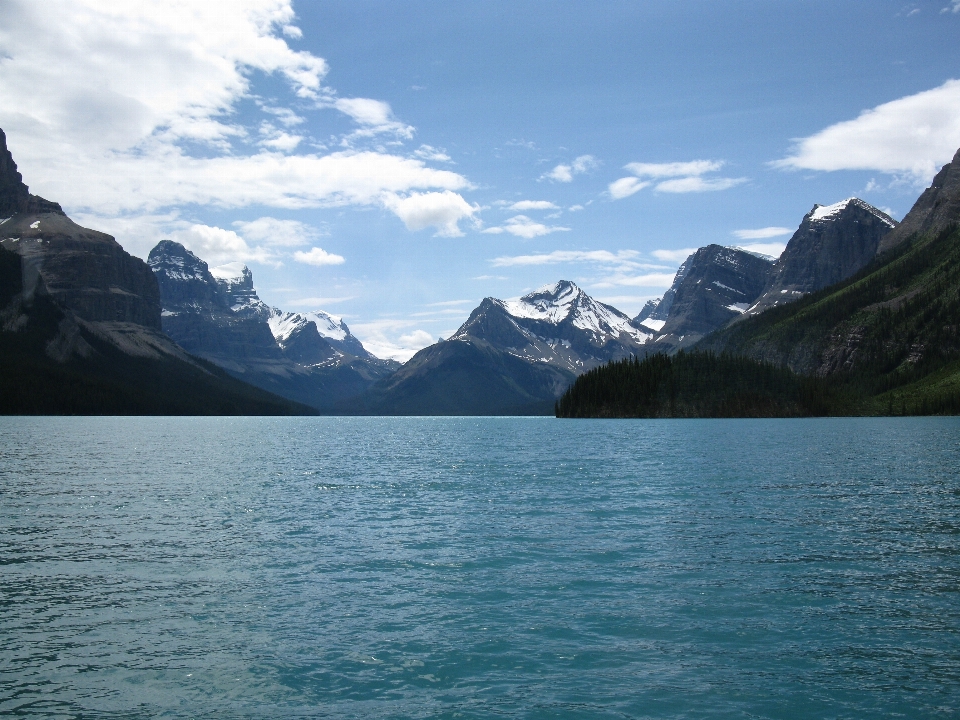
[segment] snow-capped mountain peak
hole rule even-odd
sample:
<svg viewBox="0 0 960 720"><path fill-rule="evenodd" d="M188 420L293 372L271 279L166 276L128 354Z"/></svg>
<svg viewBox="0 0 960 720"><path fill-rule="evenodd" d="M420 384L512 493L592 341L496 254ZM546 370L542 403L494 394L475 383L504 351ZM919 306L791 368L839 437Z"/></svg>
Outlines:
<svg viewBox="0 0 960 720"><path fill-rule="evenodd" d="M503 301L503 306L509 314L515 317L542 321L557 324L567 318L581 296L585 296L582 290L572 282L561 280L554 284L544 286L516 300Z"/></svg>
<svg viewBox="0 0 960 720"><path fill-rule="evenodd" d="M892 228L897 224L889 215L860 199L855 197L851 197L834 204L826 206L815 204L808 216L811 221L816 222L830 221L837 219L842 212L852 205L860 208L870 213Z"/></svg>
<svg viewBox="0 0 960 720"><path fill-rule="evenodd" d="M311 322L315 323L319 335L325 338L342 341L351 333L341 318L329 314L321 310L304 313L285 312L275 308L271 308L271 313L267 321L275 338L282 344L297 330Z"/></svg>
<svg viewBox="0 0 960 720"><path fill-rule="evenodd" d="M596 301L571 281L561 280L556 283L544 286L516 300L498 301L509 315L517 319L532 320L555 325L566 323L593 335L595 340L601 342L610 337L617 338L624 333L637 343L643 343L651 334L635 326L627 316L614 308Z"/></svg>
<svg viewBox="0 0 960 720"><path fill-rule="evenodd" d="M350 331L347 325L341 318L320 310L302 313L285 312L276 308L271 308L267 321L273 335L282 348L287 345L290 338L304 330L312 323L317 334L332 345L338 351L364 358L375 358Z"/></svg>

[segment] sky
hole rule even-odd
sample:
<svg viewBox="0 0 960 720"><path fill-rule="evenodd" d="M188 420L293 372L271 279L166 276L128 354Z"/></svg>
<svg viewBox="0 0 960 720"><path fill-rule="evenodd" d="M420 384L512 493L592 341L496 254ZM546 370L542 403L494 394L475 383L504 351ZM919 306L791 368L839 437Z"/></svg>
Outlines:
<svg viewBox="0 0 960 720"><path fill-rule="evenodd" d="M126 250L143 259L160 239L176 239L213 266L241 260L251 268L261 300L287 311L325 310L344 319L372 353L402 360L455 330L484 297L514 298L560 279L572 280L594 297L632 315L667 288L679 264L694 249L714 242L777 256L810 208L857 196L900 219L960 145L960 0L886 1L567 1L205 0L0 0L0 124L30 191L60 203L77 223L113 234Z"/></svg>

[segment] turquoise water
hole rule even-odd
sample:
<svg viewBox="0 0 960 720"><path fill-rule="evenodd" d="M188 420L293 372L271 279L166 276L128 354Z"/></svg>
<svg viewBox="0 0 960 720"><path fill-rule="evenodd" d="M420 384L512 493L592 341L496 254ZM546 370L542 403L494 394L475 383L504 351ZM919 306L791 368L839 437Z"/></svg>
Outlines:
<svg viewBox="0 0 960 720"><path fill-rule="evenodd" d="M538 718L945 718L960 716L960 420L952 418L686 421L561 421L543 418L1 418L0 428L0 714L73 718L185 717Z"/></svg>

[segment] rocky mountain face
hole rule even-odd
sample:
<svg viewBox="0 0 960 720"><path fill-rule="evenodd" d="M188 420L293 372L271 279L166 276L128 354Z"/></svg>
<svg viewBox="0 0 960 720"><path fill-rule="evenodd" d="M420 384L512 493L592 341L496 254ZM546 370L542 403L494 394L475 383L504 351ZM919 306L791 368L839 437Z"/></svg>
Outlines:
<svg viewBox="0 0 960 720"><path fill-rule="evenodd" d="M960 149L951 162L943 166L934 179L930 187L924 191L902 222L891 232L884 237L878 248L878 254L892 249L908 239L921 235L933 235L956 226L960 219Z"/></svg>
<svg viewBox="0 0 960 720"><path fill-rule="evenodd" d="M29 194L0 130L0 301L0 406L4 413L167 414L241 413L286 414L309 410L238 382L188 354L161 331L160 293L157 281L147 265L126 253L113 237L72 223L57 204Z"/></svg>
<svg viewBox="0 0 960 720"><path fill-rule="evenodd" d="M715 352L727 352L791 368L795 372L832 378L877 403L874 412L895 412L911 403L926 411L937 412L936 398L952 392L960 403L960 231L960 184L954 181L960 174L960 157L944 167L900 224L883 238L881 245L895 232L902 235L867 273L814 292L793 303L770 310L726 328L704 340L698 347ZM914 228L903 238L901 228Z"/></svg>
<svg viewBox="0 0 960 720"><path fill-rule="evenodd" d="M162 324L164 332L189 352L212 362L234 373L243 374L247 371L284 374L293 370L284 366L284 358L266 322L254 313L232 311L233 299L223 291L206 263L180 244L165 239L152 249L148 257L148 263L157 280L163 305Z"/></svg>
<svg viewBox="0 0 960 720"><path fill-rule="evenodd" d="M223 368L236 377L287 398L326 411L336 402L360 393L378 379L394 371L399 364L377 359L368 353L341 321L337 327L340 336L331 341L319 330L318 319L330 333L333 319L325 314L314 314L316 318L308 318L269 307L258 298L250 269L238 262L213 268L179 243L164 239L151 252L147 261L157 278L163 303L162 329L187 350ZM339 347L356 347L361 354L350 354Z"/></svg>
<svg viewBox="0 0 960 720"><path fill-rule="evenodd" d="M160 330L158 287L145 263L125 252L112 236L79 226L65 215L59 205L30 194L6 145L5 135L0 130L0 245L18 254L41 275L53 300L87 322L98 323L99 329L110 334L129 334L130 328L117 327L117 324L130 324Z"/></svg>
<svg viewBox="0 0 960 720"><path fill-rule="evenodd" d="M640 325L658 335L669 317L670 312L677 293L691 266L691 260L695 256L691 255L679 268L670 287L659 300L649 300L634 319L635 325Z"/></svg>
<svg viewBox="0 0 960 720"><path fill-rule="evenodd" d="M17 166L7 146L5 133L0 129L0 218L7 218L19 214L55 214L64 215L62 208L59 204L29 193L28 186L24 184L21 173L17 171Z"/></svg>
<svg viewBox="0 0 960 720"><path fill-rule="evenodd" d="M773 265L768 283L760 297L743 315L751 316L841 281L853 275L872 261L883 238L897 226L896 222L885 213L857 198L850 198L830 206L817 205L805 216L782 254Z"/></svg>
<svg viewBox="0 0 960 720"><path fill-rule="evenodd" d="M711 332L725 325L745 312L757 299L766 286L773 260L743 250L708 244L689 257L678 272L671 289L672 297L666 319L659 331L645 347L646 352L672 352L692 345Z"/></svg>
<svg viewBox="0 0 960 720"><path fill-rule="evenodd" d="M626 315L591 298L573 283L563 280L510 302L486 297L454 335L417 353L396 374L375 386L359 400L359 411L388 414L483 414L550 413L554 401L578 374L606 362L639 353L650 332L635 325Z"/></svg>

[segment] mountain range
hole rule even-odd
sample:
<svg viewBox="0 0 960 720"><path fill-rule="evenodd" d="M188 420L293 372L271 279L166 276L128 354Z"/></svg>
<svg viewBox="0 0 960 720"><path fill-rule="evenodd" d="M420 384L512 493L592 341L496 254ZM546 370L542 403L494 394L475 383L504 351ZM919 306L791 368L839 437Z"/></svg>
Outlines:
<svg viewBox="0 0 960 720"><path fill-rule="evenodd" d="M773 306L712 332L694 346L698 357L667 365L655 357L632 365L608 366L577 380L560 402L557 413L563 416L672 416L729 413L734 391L750 375L773 378L772 369L781 371L780 379L761 388L754 383L755 396L747 406L741 403L739 414L764 414L772 408L792 408L789 413L840 414L923 414L960 412L960 151L942 168L899 225L887 217L848 201L877 219L871 220L861 213L860 225L885 229L870 260L850 276L805 294L794 302ZM837 239L841 246L852 245L864 259L875 238L856 233ZM845 209L834 206L815 210L804 219L808 227L840 215ZM715 401L708 407L703 404L703 391L697 387L706 367L717 378L710 389ZM788 369L802 384L781 376ZM791 258L784 252L782 267L784 272Z"/></svg>
<svg viewBox="0 0 960 720"><path fill-rule="evenodd" d="M145 414L308 414L311 409L238 382L215 366L189 354L162 331L159 286L146 263L128 254L112 236L79 226L67 217L58 204L30 194L6 145L6 135L0 130L0 325L0 357L5 371L0 375L0 410L8 414Z"/></svg>
<svg viewBox="0 0 960 720"><path fill-rule="evenodd" d="M0 352L11 371L0 384L0 407L7 412L317 412L351 414L546 414L577 378L615 362L694 349L731 354L810 376L859 378L858 397L880 397L942 371L953 359L957 321L952 299L954 230L960 213L960 158L945 166L901 223L858 198L811 208L777 259L715 244L698 249L682 263L668 291L633 318L591 297L571 281L561 280L512 301L486 297L453 335L419 351L404 365L372 356L341 319L321 310L299 313L268 306L258 296L251 270L240 262L212 267L180 243L165 239L152 249L146 263L127 254L112 236L73 224L58 204L30 194L0 133L0 270L5 283L0 294ZM708 367L682 362L675 367Z"/></svg>

